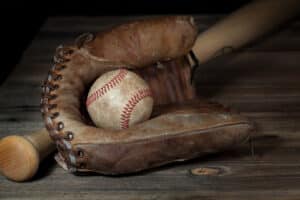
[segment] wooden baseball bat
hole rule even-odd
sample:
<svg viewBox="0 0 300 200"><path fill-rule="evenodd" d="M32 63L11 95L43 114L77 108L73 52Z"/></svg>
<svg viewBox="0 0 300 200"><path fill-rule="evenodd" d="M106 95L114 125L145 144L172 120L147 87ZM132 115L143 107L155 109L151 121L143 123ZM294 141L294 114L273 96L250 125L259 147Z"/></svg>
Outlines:
<svg viewBox="0 0 300 200"><path fill-rule="evenodd" d="M232 49L236 49L250 42L277 27L284 22L296 16L300 11L300 0L257 0L239 9L223 19L204 32L199 34L194 46L193 51L200 63L202 63L220 54L229 53Z"/></svg>
<svg viewBox="0 0 300 200"><path fill-rule="evenodd" d="M235 12L219 22L206 31L199 35L193 48L193 52L198 59L202 63L212 58L221 51L225 49L238 48L244 45L269 31L298 14L300 7L300 0L262 0L260 1L255 1ZM44 129L26 136L9 136L0 140L0 170L3 175L12 180L17 181L25 181L33 177L38 168L40 161L56 148L55 146L49 137L48 132Z"/></svg>
<svg viewBox="0 0 300 200"><path fill-rule="evenodd" d="M6 177L11 180L20 182L28 180L32 178L36 173L39 167L40 162L56 148L50 137L46 129L42 129L34 133L22 136L16 135L9 136L5 137L0 140L0 172Z"/></svg>

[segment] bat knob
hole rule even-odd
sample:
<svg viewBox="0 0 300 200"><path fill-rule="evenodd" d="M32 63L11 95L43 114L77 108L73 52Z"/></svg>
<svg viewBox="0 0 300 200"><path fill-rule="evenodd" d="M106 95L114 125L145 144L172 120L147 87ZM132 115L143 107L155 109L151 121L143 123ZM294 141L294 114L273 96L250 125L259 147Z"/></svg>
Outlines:
<svg viewBox="0 0 300 200"><path fill-rule="evenodd" d="M9 179L14 181L18 181L18 182L27 180L33 177L37 171L40 163L39 153L35 147L30 141L25 138L21 136L15 136L10 136L3 138L0 142L0 172Z"/></svg>

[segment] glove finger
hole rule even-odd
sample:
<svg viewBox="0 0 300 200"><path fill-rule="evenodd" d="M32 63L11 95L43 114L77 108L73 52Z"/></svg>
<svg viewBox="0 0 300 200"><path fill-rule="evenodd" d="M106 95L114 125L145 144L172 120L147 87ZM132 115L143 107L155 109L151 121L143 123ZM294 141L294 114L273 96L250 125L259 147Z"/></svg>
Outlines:
<svg viewBox="0 0 300 200"><path fill-rule="evenodd" d="M77 43L79 47L81 47L85 49L93 56L124 64L131 67L139 67L152 64L158 61L174 59L188 53L194 44L197 34L197 30L192 17L182 16L171 16L162 18L143 20L122 25L108 31L100 33L94 36L92 35L84 35L83 39L79 39Z"/></svg>

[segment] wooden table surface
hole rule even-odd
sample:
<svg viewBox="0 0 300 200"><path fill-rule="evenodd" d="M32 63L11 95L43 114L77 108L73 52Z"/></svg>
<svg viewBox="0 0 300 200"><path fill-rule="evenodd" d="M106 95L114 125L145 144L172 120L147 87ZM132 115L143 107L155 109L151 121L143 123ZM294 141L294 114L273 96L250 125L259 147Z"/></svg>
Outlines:
<svg viewBox="0 0 300 200"><path fill-rule="evenodd" d="M249 144L242 144L237 149L200 158L180 164L170 165L146 172L130 176L114 177L100 176L76 176L65 171L56 164L52 156L43 163L37 176L31 182L21 183L14 183L0 176L0 199L103 199L178 199L300 199L300 42L300 20L294 20L277 31L233 54L216 62L208 67L203 66L200 70L199 87L202 95L231 107L252 119L257 124L259 137L253 140L254 153L252 156ZM49 18L23 55L22 59L8 78L0 87L0 137L17 133L26 134L43 127L39 106L41 90L40 86L52 62L52 58L55 48L59 45L73 42L74 38L84 32L96 32L135 18L144 18L140 17L63 17ZM200 30L205 30L223 16L196 16ZM196 175L190 172L197 169L212 173Z"/></svg>

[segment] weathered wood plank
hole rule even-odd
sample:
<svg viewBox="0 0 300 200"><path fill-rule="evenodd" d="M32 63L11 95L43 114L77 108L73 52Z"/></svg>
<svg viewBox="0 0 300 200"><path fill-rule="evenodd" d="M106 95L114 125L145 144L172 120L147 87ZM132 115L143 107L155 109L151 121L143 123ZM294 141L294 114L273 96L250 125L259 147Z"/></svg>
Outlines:
<svg viewBox="0 0 300 200"><path fill-rule="evenodd" d="M262 164L258 163L252 164L230 164L220 165L207 164L205 161L201 164L197 163L188 167L184 166L179 166L167 167L156 172L149 172L133 176L120 177L92 176L74 176L55 166L51 168L54 171L47 175L48 184L43 178L30 182L21 184L17 184L4 180L0 184L1 186L0 193L7 195L14 195L16 190L28 195L38 190L40 192L58 192L56 193L87 191L91 192L120 191L151 191L155 192L176 190L183 191L198 191L209 192L216 191L221 192L241 191L256 192L268 190L295 190L300 186L296 184L299 178L299 165L271 164ZM207 176L195 175L191 174L191 169L195 168L214 168L221 172L217 175ZM13 186L14 190L10 190Z"/></svg>
<svg viewBox="0 0 300 200"><path fill-rule="evenodd" d="M82 191L78 192L59 192L55 193L45 192L36 192L34 196L31 194L27 194L26 196L16 195L15 198L9 198L12 199L19 199L20 197L26 199L39 199L43 196L47 196L47 199L60 199L62 198L66 200L81 199L90 199L92 200L102 198L100 199L107 200L132 199L134 200L142 198L148 200L154 200L158 199L165 200L184 200L188 199L195 200L201 199L205 200L220 199L228 200L226 199L240 199L253 200L251 199L263 200L270 196L274 196L274 200L284 199L288 196L290 200L298 200L299 192L296 190L287 190L283 193L270 190L267 190L259 192L247 192L247 191L238 194L234 192L214 192L212 191L208 192L204 192L200 189L196 191L183 191L179 190L175 191L161 191L157 192L153 191L148 191L144 192L136 191L135 192L129 191L128 192L120 191L110 192L112 191L104 192L88 192Z"/></svg>

